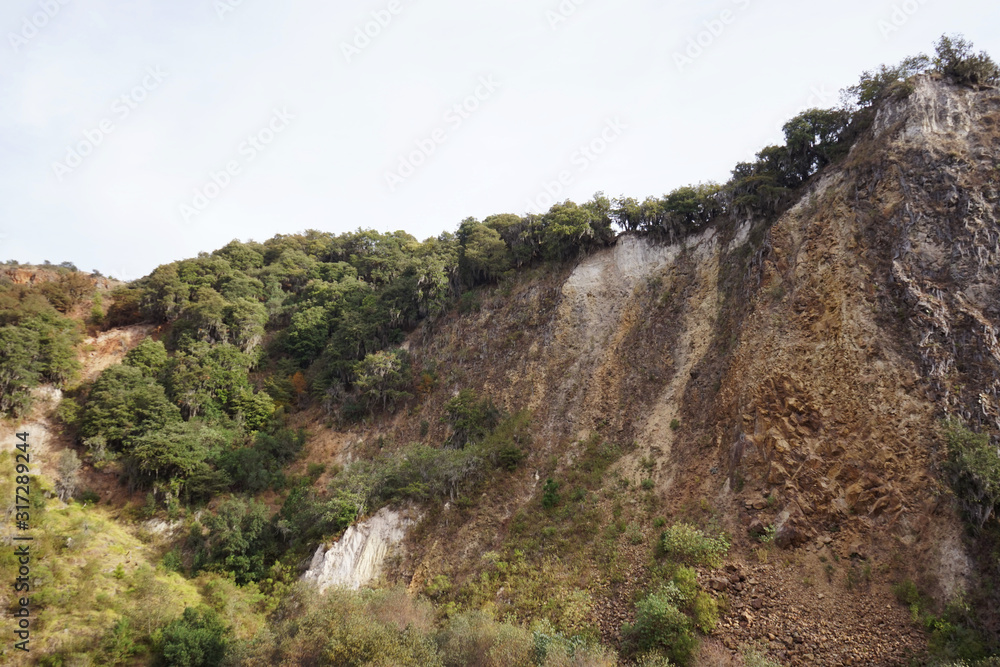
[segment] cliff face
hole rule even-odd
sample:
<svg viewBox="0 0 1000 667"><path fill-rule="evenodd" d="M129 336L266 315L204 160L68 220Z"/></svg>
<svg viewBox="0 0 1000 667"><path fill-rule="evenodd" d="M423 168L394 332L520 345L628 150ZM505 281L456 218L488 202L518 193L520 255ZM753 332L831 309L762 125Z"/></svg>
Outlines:
<svg viewBox="0 0 1000 667"><path fill-rule="evenodd" d="M718 638L724 643L832 629L844 636L841 649L807 641L777 648L789 659L831 664L852 657L891 665L921 642L888 585L909 577L944 601L973 586L976 568L963 542L961 521L940 467L946 455L939 426L947 415L959 415L976 427L1000 428L1000 373L997 194L1000 181L1000 93L958 88L924 76L911 96L882 110L872 129L843 163L818 177L799 202L770 227L757 221L715 228L672 248L624 235L615 247L586 258L569 275L522 282L487 294L478 313L451 317L410 338L416 360L438 360L448 379L424 405L438 405L460 387L471 386L511 408L531 408L536 418L535 466L498 499L481 499L483 512L426 521L399 573L417 591L437 573L475 575L478 554L503 544L513 517L540 492L539 477L571 467L589 432L628 445L612 473L637 485L647 477L666 516L678 516L694 504L710 504L718 521L736 537L735 552L746 567L757 568L756 586L730 590L730 613ZM627 614L617 602L631 596L631 579L595 601L592 610L608 637ZM756 523L775 526L785 568L759 562L746 529ZM416 420L403 415L384 428L400 440L416 439ZM866 572L864 591L842 591L848 569ZM641 581L645 565L637 551L628 574Z"/></svg>
<svg viewBox="0 0 1000 667"><path fill-rule="evenodd" d="M921 554L945 595L960 590L967 563L959 556L957 523L942 498L946 491L935 472L943 457L936 423L947 414L959 415L976 426L997 427L997 341L997 184L996 125L1000 96L994 91L974 92L923 77L910 99L882 110L872 136L855 147L844 168L827 174L771 231L761 274L763 287L744 326L719 403L733 417L720 426L720 436L730 441L730 475L744 474L781 493L788 524L784 541L798 544L834 527L866 540L931 551Z"/></svg>

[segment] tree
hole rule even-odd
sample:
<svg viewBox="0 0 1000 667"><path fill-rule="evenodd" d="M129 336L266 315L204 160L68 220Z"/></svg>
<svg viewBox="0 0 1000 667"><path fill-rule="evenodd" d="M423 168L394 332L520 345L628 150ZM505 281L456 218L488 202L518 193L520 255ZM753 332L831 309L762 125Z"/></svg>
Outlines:
<svg viewBox="0 0 1000 667"><path fill-rule="evenodd" d="M380 402L382 409L394 406L396 402L411 397L406 390L411 384L408 361L404 350L396 349L367 355L355 368L355 384L369 410L374 409Z"/></svg>
<svg viewBox="0 0 1000 667"><path fill-rule="evenodd" d="M296 312L291 319L291 323L287 330L285 342L285 349L296 359L304 365L317 358L324 348L330 335L330 326L326 308L319 306Z"/></svg>
<svg viewBox="0 0 1000 667"><path fill-rule="evenodd" d="M933 63L936 71L958 84L975 85L987 85L996 84L1000 79L1000 69L987 53L981 52L976 55L973 51L973 44L959 35L948 36L943 34L935 46L936 54Z"/></svg>
<svg viewBox="0 0 1000 667"><path fill-rule="evenodd" d="M448 442L455 448L464 448L467 444L480 442L497 426L502 416L501 411L488 399L479 400L476 392L470 389L464 389L444 406L448 417L444 419L452 426L452 434Z"/></svg>
<svg viewBox="0 0 1000 667"><path fill-rule="evenodd" d="M908 93L913 88L905 84L912 76L926 71L932 65L930 60L924 53L913 57L908 57L895 66L880 65L878 69L864 72L856 85L844 89L841 94L846 108L870 109L877 106L881 101L893 95Z"/></svg>
<svg viewBox="0 0 1000 667"><path fill-rule="evenodd" d="M160 656L159 663L166 667L216 667L222 663L226 652L226 637L228 630L217 613L210 608L202 606L197 608L189 607L184 610L182 617L168 624L162 631L157 642Z"/></svg>
<svg viewBox="0 0 1000 667"><path fill-rule="evenodd" d="M226 413L234 416L239 411L234 401L252 390L248 375L253 360L234 346L225 343L213 344L200 342L192 345L185 351L178 354L170 360L163 374L163 380L169 396L182 410L186 419L191 419L201 414L217 418Z"/></svg>
<svg viewBox="0 0 1000 667"><path fill-rule="evenodd" d="M204 492L205 487L224 487L223 479L213 472L209 462L229 444L229 436L224 432L207 426L202 422L187 422L177 421L155 430L148 430L131 438L123 449L124 457L124 473L132 488L147 488L158 482L169 482L178 496L184 494L189 498L194 491L188 487L188 480L198 478Z"/></svg>
<svg viewBox="0 0 1000 667"><path fill-rule="evenodd" d="M41 373L39 335L34 331L10 325L0 328L0 412L18 415L27 411L31 403L30 389L38 384Z"/></svg>
<svg viewBox="0 0 1000 667"><path fill-rule="evenodd" d="M77 487L81 465L79 458L74 450L69 449L61 451L57 466L57 475L56 486L59 498L64 502L71 498Z"/></svg>
<svg viewBox="0 0 1000 667"><path fill-rule="evenodd" d="M461 244L460 269L472 285L494 281L508 269L510 265L507 246L497 231L472 219L462 222L458 235Z"/></svg>
<svg viewBox="0 0 1000 667"><path fill-rule="evenodd" d="M244 584L262 577L266 573L265 554L270 536L268 532L269 520L267 507L258 501L233 498L224 502L220 505L216 514L209 517L206 524L210 532L207 545L210 559L219 568L233 573L238 583Z"/></svg>
<svg viewBox="0 0 1000 667"><path fill-rule="evenodd" d="M223 322L228 330L228 340L241 349L245 353L249 353L256 349L263 341L266 323L268 318L266 308L260 303L241 298L226 306L223 311Z"/></svg>
<svg viewBox="0 0 1000 667"><path fill-rule="evenodd" d="M850 113L841 109L811 109L800 114L786 123L783 128L785 134L789 168L799 181L804 181L829 163L846 153L848 147L841 144L840 140L851 121Z"/></svg>
<svg viewBox="0 0 1000 667"><path fill-rule="evenodd" d="M544 258L551 260L565 260L589 244L595 236L594 228L591 224L593 213L570 201L555 205L542 217L543 232L542 239L542 249Z"/></svg>
<svg viewBox="0 0 1000 667"><path fill-rule="evenodd" d="M180 410L167 399L164 388L151 378L145 376L140 369L123 365L116 365L105 370L94 384L83 412L80 430L81 437L85 439L102 437L111 451L121 451L131 439L145 432L162 430L166 426L181 419Z"/></svg>
<svg viewBox="0 0 1000 667"><path fill-rule="evenodd" d="M158 267L153 273L142 281L143 293L141 304L142 309L145 315L158 322L165 322L176 318L187 304L190 296L190 287L183 283L178 274L178 268L176 264Z"/></svg>
<svg viewBox="0 0 1000 667"><path fill-rule="evenodd" d="M123 364L140 370L145 377L156 378L168 363L168 355L165 347L162 342L147 338L126 354Z"/></svg>

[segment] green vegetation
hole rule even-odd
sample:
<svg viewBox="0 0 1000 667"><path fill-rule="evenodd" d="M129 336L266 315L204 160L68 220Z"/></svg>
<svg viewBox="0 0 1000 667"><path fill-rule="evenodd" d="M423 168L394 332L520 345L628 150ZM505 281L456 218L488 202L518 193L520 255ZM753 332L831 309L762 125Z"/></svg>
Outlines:
<svg viewBox="0 0 1000 667"><path fill-rule="evenodd" d="M694 566L719 567L729 548L729 543L725 536L711 537L706 536L700 529L685 523L679 523L664 531L660 540L660 547L664 555L677 562Z"/></svg>
<svg viewBox="0 0 1000 667"><path fill-rule="evenodd" d="M657 551L667 559L661 566L654 571L654 585L637 603L634 623L622 626L623 646L629 655L642 657L646 660L664 658L681 665L690 664L698 647L696 631L707 634L714 630L719 620L719 603L711 594L699 588L695 566L718 568L730 547L724 536L709 537L699 529L682 522L663 532ZM657 575L666 577L656 586Z"/></svg>
<svg viewBox="0 0 1000 667"><path fill-rule="evenodd" d="M421 665L445 667L507 667L511 665L554 667L573 664L612 667L618 661L614 652L579 638L567 638L542 621L529 626L499 620L483 611L457 614L438 624L435 608L426 599L414 599L399 589L359 592L336 590L320 597L298 586L291 595L300 603L286 611L268 633L254 640L234 642L230 653L240 664L255 666L280 664L357 665Z"/></svg>
<svg viewBox="0 0 1000 667"><path fill-rule="evenodd" d="M978 434L970 430L960 421L952 419L945 422L944 426L945 436L948 447L948 469L956 495L972 527L977 531L981 531L994 512L1000 499L1000 457L995 446L991 446L988 434Z"/></svg>
<svg viewBox="0 0 1000 667"><path fill-rule="evenodd" d="M157 651L160 655L160 664L172 667L216 667L221 664L226 652L226 644L225 637L227 630L216 612L209 608L189 608L185 609L182 617L168 624L156 637L154 641Z"/></svg>
<svg viewBox="0 0 1000 667"><path fill-rule="evenodd" d="M976 628L977 624L969 605L959 598L945 605L941 615L931 612L933 602L929 597L921 593L912 580L905 579L893 586L893 591L900 602L909 608L914 623L923 627L929 636L928 646L929 654L935 664L953 661L968 661L973 664L989 655L983 637Z"/></svg>
<svg viewBox="0 0 1000 667"><path fill-rule="evenodd" d="M65 386L74 380L79 370L74 348L82 339L82 328L78 323L62 315L94 290L90 281L79 274L63 272L58 281L42 283L38 286L13 285L0 281L0 414L23 415L31 408L31 389L44 382Z"/></svg>

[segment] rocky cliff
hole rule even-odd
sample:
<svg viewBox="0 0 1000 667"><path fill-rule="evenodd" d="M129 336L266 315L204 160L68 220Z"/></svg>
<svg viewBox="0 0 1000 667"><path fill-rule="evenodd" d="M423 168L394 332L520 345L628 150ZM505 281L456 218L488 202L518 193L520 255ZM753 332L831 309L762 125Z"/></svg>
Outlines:
<svg viewBox="0 0 1000 667"><path fill-rule="evenodd" d="M941 419L954 414L983 429L1000 427L997 274L998 129L1000 93L952 86L933 77L919 77L912 96L886 107L844 162L819 174L792 208L775 221L747 220L718 226L675 247L623 235L615 247L586 258L568 275L518 283L485 296L479 313L451 317L410 337L414 358L440 360L450 380L425 400L429 407L469 384L511 408L531 408L539 437L531 469L501 498L479 500L481 512L432 513L409 543L410 554L397 574L419 591L439 573L461 580L485 567L478 556L509 543L511 528L540 491L539 478L571 469L590 433L622 443L624 452L611 473L637 489L646 477L665 516L679 516L701 503L737 538L733 582L724 586L730 606L716 641L727 646L762 638L775 655L794 664L897 664L919 650L923 637L890 591L890 584L910 577L945 602L976 586L977 568L942 469ZM624 579L586 587L604 635L612 639L647 568L643 551L624 548ZM780 551L768 563L749 533L770 526ZM416 421L402 415L382 431L400 440L416 439Z"/></svg>

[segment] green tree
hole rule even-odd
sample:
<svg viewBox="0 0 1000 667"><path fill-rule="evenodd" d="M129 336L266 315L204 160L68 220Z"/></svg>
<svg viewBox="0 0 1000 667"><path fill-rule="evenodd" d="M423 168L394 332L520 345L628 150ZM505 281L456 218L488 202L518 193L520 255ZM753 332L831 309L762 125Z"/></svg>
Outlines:
<svg viewBox="0 0 1000 667"><path fill-rule="evenodd" d="M145 431L130 438L124 449L124 473L132 488L148 488L159 481L167 484L177 496L203 495L207 492L220 491L228 484L229 480L210 467L209 461L217 456L230 443L230 436L223 430L211 427L199 421L186 422L174 421L159 429ZM191 489L189 484L192 479L197 480L199 489Z"/></svg>
<svg viewBox="0 0 1000 667"><path fill-rule="evenodd" d="M956 83L976 85L991 85L1000 81L1000 69L986 52L974 53L972 43L966 40L960 35L942 35L935 46L936 55L933 62L935 70Z"/></svg>
<svg viewBox="0 0 1000 667"><path fill-rule="evenodd" d="M147 338L127 353L123 360L123 364L140 370L145 377L156 378L168 363L168 353L162 342Z"/></svg>
<svg viewBox="0 0 1000 667"><path fill-rule="evenodd" d="M790 169L800 181L804 181L823 167L846 153L848 147L841 144L840 139L846 130L851 120L850 112L839 109L811 109L800 114L786 123L783 128L786 139Z"/></svg>
<svg viewBox="0 0 1000 667"><path fill-rule="evenodd" d="M159 657L159 664L165 667L218 667L225 657L226 651L228 630L219 615L212 609L203 606L197 608L189 607L184 610L182 617L168 624L161 632L157 642Z"/></svg>
<svg viewBox="0 0 1000 667"><path fill-rule="evenodd" d="M510 268L507 246L498 231L470 218L463 222L459 229L458 237L461 245L460 266L461 272L472 285L495 281L501 275Z"/></svg>
<svg viewBox="0 0 1000 667"><path fill-rule="evenodd" d="M932 61L924 54L920 55L906 58L897 65L893 66L881 65L878 69L864 72L859 79L859 83L842 91L842 99L848 108L870 109L875 107L883 100L896 95L908 94L913 88L907 83L910 78L929 69Z"/></svg>
<svg viewBox="0 0 1000 667"><path fill-rule="evenodd" d="M444 420L452 426L452 434L449 440L450 445L457 448L464 448L467 444L480 442L496 428L502 416L501 411L488 399L479 400L477 393L470 389L462 389L458 395L447 402L445 406L446 416Z"/></svg>
<svg viewBox="0 0 1000 667"><path fill-rule="evenodd" d="M401 349L382 351L368 355L355 366L355 384L369 411L380 404L382 409L386 409L411 396L407 390L412 383L408 359L405 351Z"/></svg>
<svg viewBox="0 0 1000 667"><path fill-rule="evenodd" d="M975 433L959 420L951 419L945 423L945 437L948 447L948 462L947 467L958 499L974 529L979 533L993 515L1000 500L1000 457L995 446L991 445L989 435L985 433Z"/></svg>
<svg viewBox="0 0 1000 667"><path fill-rule="evenodd" d="M295 313L291 318L291 323L286 331L285 348L290 354L304 365L317 358L326 346L330 333L330 326L326 307L317 306Z"/></svg>
<svg viewBox="0 0 1000 667"><path fill-rule="evenodd" d="M30 389L38 384L41 373L39 335L34 331L10 325L0 328L0 412L18 415L25 413L31 405Z"/></svg>
<svg viewBox="0 0 1000 667"><path fill-rule="evenodd" d="M245 353L249 353L256 349L263 341L266 323L268 318L266 308L261 304L241 297L223 308L223 322L228 332L228 341L239 348Z"/></svg>
<svg viewBox="0 0 1000 667"><path fill-rule="evenodd" d="M258 579L266 574L266 554L270 540L268 511L265 505L254 500L233 498L222 503L215 514L208 517L206 524L210 532L206 542L210 561L218 568L233 573L238 583L243 584Z"/></svg>
<svg viewBox="0 0 1000 667"><path fill-rule="evenodd" d="M542 248L544 258L551 260L566 260L591 243L595 235L591 211L581 207L571 201L553 205L542 218L543 231Z"/></svg>
<svg viewBox="0 0 1000 667"><path fill-rule="evenodd" d="M148 431L157 431L181 419L180 411L167 398L162 386L151 378L145 376L140 369L123 365L116 365L105 370L94 384L84 408L80 426L80 436L85 439L101 437L112 451L121 451L131 439Z"/></svg>

